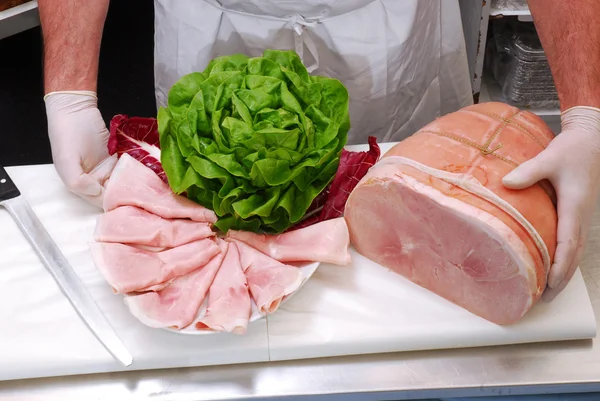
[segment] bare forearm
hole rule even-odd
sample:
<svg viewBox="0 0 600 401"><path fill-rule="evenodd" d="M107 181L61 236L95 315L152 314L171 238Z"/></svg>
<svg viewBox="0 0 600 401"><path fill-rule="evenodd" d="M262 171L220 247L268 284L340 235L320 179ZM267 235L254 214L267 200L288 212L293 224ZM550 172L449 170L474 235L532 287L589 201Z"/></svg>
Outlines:
<svg viewBox="0 0 600 401"><path fill-rule="evenodd" d="M38 0L40 19L44 42L44 85L45 93L64 90L97 90L97 83L99 56L102 34L110 0Z"/></svg>
<svg viewBox="0 0 600 401"><path fill-rule="evenodd" d="M600 107L600 24L598 20L600 13L600 0L528 0L529 7L540 39L548 59L563 111L574 106L587 106Z"/></svg>

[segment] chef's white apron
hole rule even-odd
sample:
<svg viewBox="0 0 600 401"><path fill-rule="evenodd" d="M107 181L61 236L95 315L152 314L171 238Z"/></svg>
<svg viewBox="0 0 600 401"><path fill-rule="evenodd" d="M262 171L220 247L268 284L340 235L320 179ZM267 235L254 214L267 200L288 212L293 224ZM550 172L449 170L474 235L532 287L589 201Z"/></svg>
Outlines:
<svg viewBox="0 0 600 401"><path fill-rule="evenodd" d="M265 48L296 50L311 73L339 79L348 89L350 97L350 118L352 127L348 135L348 144L365 143L369 135L376 136L380 142L404 139L437 117L473 103L458 0L155 0L155 86L157 106L165 106L169 89L182 75L195 71L202 71L214 57L241 52L249 56L260 56Z"/></svg>

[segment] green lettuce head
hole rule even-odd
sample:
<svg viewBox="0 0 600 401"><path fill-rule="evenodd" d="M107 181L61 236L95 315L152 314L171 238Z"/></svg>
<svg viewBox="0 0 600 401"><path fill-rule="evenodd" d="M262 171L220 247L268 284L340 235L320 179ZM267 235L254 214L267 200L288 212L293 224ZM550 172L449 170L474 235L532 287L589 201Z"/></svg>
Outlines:
<svg viewBox="0 0 600 401"><path fill-rule="evenodd" d="M215 58L202 73L196 72L184 76L170 89L167 108L159 108L158 119L161 150L161 162L173 190L214 211L219 219L215 225L221 230L240 229L257 232L280 233L302 219L314 199L332 180L337 170L342 149L346 143L349 127L349 99L346 87L338 80L317 76L310 76L295 51L266 50L261 57L251 58L239 54Z"/></svg>

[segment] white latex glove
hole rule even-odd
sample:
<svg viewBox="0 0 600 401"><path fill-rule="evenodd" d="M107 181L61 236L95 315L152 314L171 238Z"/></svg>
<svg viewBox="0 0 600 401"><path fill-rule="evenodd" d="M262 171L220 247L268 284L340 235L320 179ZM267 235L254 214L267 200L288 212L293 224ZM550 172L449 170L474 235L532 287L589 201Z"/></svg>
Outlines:
<svg viewBox="0 0 600 401"><path fill-rule="evenodd" d="M100 112L97 107L97 98L95 92L89 91L70 91L66 92L50 92L44 98L48 123L48 132L51 146L53 161L58 174L68 189L96 206L102 207L103 185L110 175L117 161L116 155L109 156L107 148L109 133Z"/></svg>
<svg viewBox="0 0 600 401"><path fill-rule="evenodd" d="M544 179L549 180L556 192L558 219L557 246L553 262L548 277L548 287L543 296L544 300L551 301L567 285L577 268L587 239L590 223L596 204L600 183L600 109L588 107L572 107L561 114L562 132L554 138L546 149L505 176L503 182L508 188L517 189L526 188Z"/></svg>

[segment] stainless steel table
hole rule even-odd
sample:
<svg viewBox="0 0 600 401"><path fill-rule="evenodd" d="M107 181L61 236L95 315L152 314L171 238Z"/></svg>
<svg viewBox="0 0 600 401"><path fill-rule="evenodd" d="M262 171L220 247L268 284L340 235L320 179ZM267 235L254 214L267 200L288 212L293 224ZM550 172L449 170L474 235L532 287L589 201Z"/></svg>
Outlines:
<svg viewBox="0 0 600 401"><path fill-rule="evenodd" d="M468 396L600 391L600 341L596 340L440 351L418 352L309 360L277 363L250 364L218 367L159 370L17 381L0 383L0 400L23 400L32 401L103 400L120 401L144 399L163 400L204 400L261 399L280 400L286 398L297 400L308 397L312 400L394 400ZM586 251L581 266L597 319L600 323L600 211L595 214Z"/></svg>

